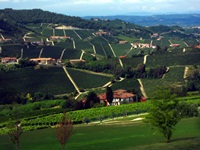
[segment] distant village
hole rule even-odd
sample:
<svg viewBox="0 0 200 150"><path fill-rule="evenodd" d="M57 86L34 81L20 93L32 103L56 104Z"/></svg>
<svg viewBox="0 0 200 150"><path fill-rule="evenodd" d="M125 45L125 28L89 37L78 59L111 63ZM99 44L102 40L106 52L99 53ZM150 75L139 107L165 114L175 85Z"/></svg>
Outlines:
<svg viewBox="0 0 200 150"><path fill-rule="evenodd" d="M29 38L30 38L27 33L23 38L24 44L25 45L26 45L28 49L30 45L37 46L54 46L54 42L57 42L62 40L71 39L71 37L69 36L51 36L48 38L45 39L47 40L42 39L39 41L30 41ZM34 61L35 62L39 65L52 65L57 63L61 63L61 60L56 60L53 58L30 58L30 61ZM149 48L156 49L157 47L157 46L152 44L152 40L150 43L141 43L139 42L131 43L132 48L137 49L142 49ZM0 62L3 64L18 64L20 59L21 58L13 57L3 57L5 58L1 58ZM110 34L112 33L101 30L98 31L92 34L95 36L97 36L112 35ZM14 39L6 39L0 32L0 42L4 43L3 42L11 41ZM74 27L69 26L65 26L61 25L63 26L57 26L54 28L59 29L74 29ZM151 35L151 38L156 38L156 40L160 40L163 38L157 33L153 33L155 34ZM80 60L76 59L77 60L70 60L71 63L84 62L85 62L84 60ZM117 42L119 43L117 44L125 44L129 43L129 42L125 40L121 40ZM179 47L180 45L181 44L176 44L170 43L169 47ZM199 45L194 48L200 49L200 45ZM2 52L2 48L0 46L0 53ZM119 58L124 58L124 56L119 56ZM142 40L142 39L143 38L139 39ZM76 29L78 29L77 27Z"/></svg>

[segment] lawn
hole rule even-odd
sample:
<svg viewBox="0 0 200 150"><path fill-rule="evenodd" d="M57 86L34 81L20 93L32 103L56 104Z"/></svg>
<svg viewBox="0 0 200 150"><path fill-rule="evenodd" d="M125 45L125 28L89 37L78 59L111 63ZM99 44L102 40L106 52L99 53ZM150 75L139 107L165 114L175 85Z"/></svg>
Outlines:
<svg viewBox="0 0 200 150"><path fill-rule="evenodd" d="M80 150L93 150L91 149L100 150L106 149L113 150L122 150L120 149L128 150L135 149L144 150L148 149L157 150L163 149L168 150L187 149L194 150L199 148L200 144L198 141L200 140L200 132L198 124L199 118L195 118L183 119L177 126L172 138L172 142L167 144L164 140L161 135L156 132L147 125L140 121L132 121L133 118L129 117L125 118L112 120L108 125L105 121L101 124L99 123L95 124L83 125L79 125L75 126L76 133L71 137L66 146L66 149ZM47 150L45 149L51 150L60 149L60 145L55 135L55 129L44 129L42 130L24 132L21 137L20 150ZM10 141L8 135L2 135L0 138L0 150L14 149L14 145ZM115 123L118 122L118 124Z"/></svg>

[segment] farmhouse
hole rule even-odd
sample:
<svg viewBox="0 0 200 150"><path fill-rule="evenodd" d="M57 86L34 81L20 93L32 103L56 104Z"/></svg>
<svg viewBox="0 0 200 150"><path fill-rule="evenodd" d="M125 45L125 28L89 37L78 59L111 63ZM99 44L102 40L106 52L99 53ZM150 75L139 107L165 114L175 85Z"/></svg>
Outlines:
<svg viewBox="0 0 200 150"><path fill-rule="evenodd" d="M122 56L117 57L121 59L126 58L126 56L124 55Z"/></svg>
<svg viewBox="0 0 200 150"><path fill-rule="evenodd" d="M3 57L5 58L1 58L1 63L8 64L13 64L14 62L14 64L18 63L18 59L15 57Z"/></svg>
<svg viewBox="0 0 200 150"><path fill-rule="evenodd" d="M119 44L124 44L128 43L128 41L119 41Z"/></svg>
<svg viewBox="0 0 200 150"><path fill-rule="evenodd" d="M144 102L147 100L144 98L140 98L139 101L137 95L134 94L126 91L127 90L120 89L113 92L113 100L111 104L109 104L109 103L106 97L106 93L101 93L103 94L98 95L98 97L100 100L100 102L102 102L106 104L107 106L110 105L111 105L116 106L121 104L122 103L129 103L141 101L139 102Z"/></svg>
<svg viewBox="0 0 200 150"><path fill-rule="evenodd" d="M101 31L94 33L99 36L106 35L110 35L110 33L108 32Z"/></svg>
<svg viewBox="0 0 200 150"><path fill-rule="evenodd" d="M171 44L170 47L179 47L181 45L179 44Z"/></svg>
<svg viewBox="0 0 200 150"><path fill-rule="evenodd" d="M70 37L68 36L50 36L50 39L53 40L57 40L66 39L70 39Z"/></svg>
<svg viewBox="0 0 200 150"><path fill-rule="evenodd" d="M199 45L194 48L200 49L200 45Z"/></svg>
<svg viewBox="0 0 200 150"><path fill-rule="evenodd" d="M85 60L79 59L71 59L70 62L71 64L84 63L85 63Z"/></svg>
<svg viewBox="0 0 200 150"><path fill-rule="evenodd" d="M33 58L29 60L32 61L33 61L39 64L40 65L51 65L55 63L55 59L51 58Z"/></svg>
<svg viewBox="0 0 200 150"><path fill-rule="evenodd" d="M151 48L155 49L157 47L155 46L154 46L151 44L137 43L133 44L131 44L133 48L143 48L141 49L147 48Z"/></svg>

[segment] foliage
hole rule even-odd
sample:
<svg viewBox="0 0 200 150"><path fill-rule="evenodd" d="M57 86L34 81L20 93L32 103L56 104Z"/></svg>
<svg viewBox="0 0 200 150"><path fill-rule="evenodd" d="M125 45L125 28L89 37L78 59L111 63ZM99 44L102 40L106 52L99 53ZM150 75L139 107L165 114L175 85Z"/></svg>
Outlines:
<svg viewBox="0 0 200 150"><path fill-rule="evenodd" d="M170 90L159 90L155 100L152 100L152 107L150 108L148 116L146 117L146 121L152 125L154 127L163 135L166 140L167 143L170 142L174 128L175 125L180 121L181 117L181 113L179 101L177 101L171 93Z"/></svg>
<svg viewBox="0 0 200 150"><path fill-rule="evenodd" d="M106 90L106 97L109 103L111 104L113 100L113 92L111 87L107 87Z"/></svg>
<svg viewBox="0 0 200 150"><path fill-rule="evenodd" d="M85 108L90 108L94 107L97 102L99 104L100 103L100 99L98 98L96 93L95 92L92 92L88 93L85 104Z"/></svg>
<svg viewBox="0 0 200 150"><path fill-rule="evenodd" d="M62 146L62 150L64 150L66 142L67 142L74 132L74 130L73 123L71 119L68 120L66 117L66 113L64 113L62 117L62 121L59 125L56 130L56 135L59 141Z"/></svg>
<svg viewBox="0 0 200 150"><path fill-rule="evenodd" d="M16 150L18 150L19 149L20 137L22 133L22 128L20 122L16 122L16 126L15 124L13 128L14 128L16 129L12 129L8 131L8 134L10 138L13 143L14 145L15 143Z"/></svg>

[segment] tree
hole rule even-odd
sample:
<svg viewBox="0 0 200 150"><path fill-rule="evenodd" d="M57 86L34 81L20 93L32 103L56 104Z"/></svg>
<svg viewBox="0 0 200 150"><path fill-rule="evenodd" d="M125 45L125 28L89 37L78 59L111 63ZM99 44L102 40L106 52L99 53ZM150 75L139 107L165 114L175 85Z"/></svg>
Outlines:
<svg viewBox="0 0 200 150"><path fill-rule="evenodd" d="M62 121L59 125L56 131L56 135L62 147L62 150L64 150L66 143L70 137L71 137L74 132L73 122L71 118L68 120L67 121L66 114L64 111L62 118Z"/></svg>
<svg viewBox="0 0 200 150"><path fill-rule="evenodd" d="M111 87L107 87L106 90L106 97L109 103L111 104L113 100L113 92Z"/></svg>
<svg viewBox="0 0 200 150"><path fill-rule="evenodd" d="M173 130L174 130L174 126L180 121L181 117L181 113L179 101L178 102L175 98L175 95L171 94L171 90L169 89L167 90L159 90L157 95L154 100L151 101L152 107L150 108L148 116L146 118L146 122L147 122L151 125L156 128L158 132L159 132L163 135L166 140L167 143L169 143L171 139Z"/></svg>
<svg viewBox="0 0 200 150"><path fill-rule="evenodd" d="M97 102L99 104L100 103L100 99L98 98L96 93L94 92L90 92L87 96L85 104L85 108L92 108Z"/></svg>
<svg viewBox="0 0 200 150"><path fill-rule="evenodd" d="M14 145L15 143L15 149L18 150L19 150L20 137L22 133L22 128L19 120L18 122L15 123L17 124L11 124L10 127L12 128L8 133L8 134L10 138L13 143Z"/></svg>

